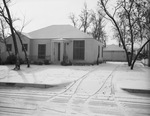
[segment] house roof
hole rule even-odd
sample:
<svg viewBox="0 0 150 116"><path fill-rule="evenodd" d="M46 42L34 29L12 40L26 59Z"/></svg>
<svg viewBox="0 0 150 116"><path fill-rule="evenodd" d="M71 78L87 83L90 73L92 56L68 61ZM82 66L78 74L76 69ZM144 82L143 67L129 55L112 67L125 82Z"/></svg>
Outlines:
<svg viewBox="0 0 150 116"><path fill-rule="evenodd" d="M23 35L29 38L31 38L29 34L27 33L21 32L22 34Z"/></svg>
<svg viewBox="0 0 150 116"><path fill-rule="evenodd" d="M70 25L54 25L50 26L40 29L34 31L27 34L30 36L30 39L44 39L42 38L48 39L63 38L93 38L93 37L85 33L84 33Z"/></svg>
<svg viewBox="0 0 150 116"><path fill-rule="evenodd" d="M113 44L111 45L107 45L104 49L104 51L124 51L124 49L123 48L118 46L118 45Z"/></svg>

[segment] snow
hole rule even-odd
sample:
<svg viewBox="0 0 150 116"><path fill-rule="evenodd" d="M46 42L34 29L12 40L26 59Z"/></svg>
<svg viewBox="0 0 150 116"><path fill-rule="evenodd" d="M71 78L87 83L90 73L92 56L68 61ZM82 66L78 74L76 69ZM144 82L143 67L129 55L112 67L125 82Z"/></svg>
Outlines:
<svg viewBox="0 0 150 116"><path fill-rule="evenodd" d="M141 63L137 62L136 63L133 70L129 70L131 69L125 65L126 64L120 66L120 68L117 68L119 69L115 72L114 77L115 77L113 81L114 85L115 83L116 89L120 89L119 88L125 89L138 90L148 90L149 92L150 88L150 68L148 67L143 67L145 66Z"/></svg>
<svg viewBox="0 0 150 116"><path fill-rule="evenodd" d="M0 66L0 82L13 82L31 83L48 84L52 85L59 84L59 87L56 89L56 87L44 88L31 88L25 87L21 88L13 87L8 86L0 88L1 101L2 105L1 112L3 111L7 114L9 114L9 110L21 112L22 111L28 111L31 115L40 116L42 115L47 116L51 115L58 116L79 116L110 115L114 114L115 115L125 115L124 113L118 104L118 102L123 102L119 99L130 100L133 107L140 103L138 110L143 107L142 100L147 100L146 102L150 103L149 99L139 96L131 96L128 92L128 95L123 93L118 93L121 91L115 91L115 98L110 92L112 88L112 81L115 89L116 87L123 88L128 87L137 89L138 87L142 88L147 89L145 85L150 84L150 77L149 79L150 72L150 68L146 67L139 63L135 64L134 70L130 70L126 63L115 62L107 62L102 64L93 66L71 66L49 65L31 65L31 68L26 68L26 65L21 65L21 71L16 71L12 70L15 66L11 65ZM75 82L64 88L62 86L60 87L61 84L67 82ZM8 109L3 109L3 106L7 106ZM149 113L149 109L143 109ZM27 110L20 110L20 107ZM131 111L136 114L138 112ZM14 111L11 115L15 115ZM117 103L115 100L117 96ZM8 107L8 106L12 106L14 108ZM64 89L60 91L58 89ZM125 105L124 103L121 107ZM130 111L132 109L129 107ZM132 99L128 98L132 97ZM128 108L128 106L125 107Z"/></svg>
<svg viewBox="0 0 150 116"><path fill-rule="evenodd" d="M14 67L14 65L4 65L6 66L1 65L0 68L0 82L15 83L25 83L36 84L55 85L74 82L74 81L79 79L87 74L92 71L94 73L90 73L82 83L78 89L77 93L84 93L88 95L91 95L97 91L97 88L99 88L103 82L100 80L105 80L111 73L114 69L117 66L117 70L113 73L113 83L116 88L122 88L143 89L141 90L146 89L150 90L150 77L149 79L150 73L150 69L143 66L142 63L136 63L134 69L135 70L130 70L130 69L127 65L127 63L113 62L109 62L105 64L96 65L92 66L70 66L50 65L33 65L29 68L26 67L26 65L21 65L21 69L20 71L16 71L12 70ZM77 83L80 84L80 82Z"/></svg>
<svg viewBox="0 0 150 116"><path fill-rule="evenodd" d="M14 67L14 65L8 65L4 66L0 66L0 82L7 82L24 83L41 84L49 84L53 85L58 84L69 82L71 82L81 77L88 72L94 67L97 67L95 66L67 66L67 67L55 65L41 65L43 66L35 65L31 65L31 67L30 68L26 68L26 65L21 65L21 69L20 71L16 71L12 70Z"/></svg>

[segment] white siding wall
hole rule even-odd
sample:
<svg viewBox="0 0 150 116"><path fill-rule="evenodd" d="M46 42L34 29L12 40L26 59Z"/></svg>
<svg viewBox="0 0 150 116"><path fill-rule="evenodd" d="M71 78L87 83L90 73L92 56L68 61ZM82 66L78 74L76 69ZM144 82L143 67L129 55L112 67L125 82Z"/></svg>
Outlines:
<svg viewBox="0 0 150 116"><path fill-rule="evenodd" d="M24 56L25 56L23 51L22 50L22 46L18 37L16 36L17 43L19 54L19 55L22 59L26 59L25 58ZM30 53L30 39L25 36L21 35L23 36L21 36L23 44L28 44L28 47L27 50L28 48L27 55L31 54ZM7 38L7 44L11 44L12 46L12 50L13 51L9 52L15 54L15 51L12 37L11 36ZM3 46L3 50L2 57L3 61L7 58L8 54L4 45Z"/></svg>
<svg viewBox="0 0 150 116"><path fill-rule="evenodd" d="M30 46L31 50L30 48L31 57L33 60L37 60L38 58L38 45L41 44L46 44L46 55L47 59L52 60L50 59L51 51L51 40L47 39L31 39L31 43Z"/></svg>
<svg viewBox="0 0 150 116"><path fill-rule="evenodd" d="M102 57L102 50L101 52L102 48L102 44L99 42L93 39L72 39L72 42L71 40L69 44L68 44L66 48L67 50L67 54L69 58L70 61L71 59L71 62L76 63L96 63L97 59L98 51L98 46L100 46L100 55L99 60L100 62L103 58ZM85 60L73 60L73 41L76 40L85 40Z"/></svg>
<svg viewBox="0 0 150 116"><path fill-rule="evenodd" d="M103 60L102 55L102 44L99 42L93 39L75 39L71 38L73 39L67 39L69 40L69 44L66 45L66 52L68 56L69 60L71 60L71 62L76 63L96 63L98 54L98 46L100 46L100 54L99 61ZM46 44L46 57L47 55L46 59L48 59L52 61L53 63L55 59L54 58L54 41L53 43L51 39L30 39L30 40L26 37L24 35L23 40L22 38L24 44L28 44L28 49L27 54L31 56L29 57L33 59L31 60L38 60L38 45L41 44ZM85 42L85 55L84 60L73 60L73 41L76 40L84 40ZM20 53L21 58L24 58L24 52L22 52L22 47L20 43L17 38L17 42L19 46L18 45L19 51L19 55ZM61 43L61 47L60 45L61 49L60 54L61 58L60 59L62 62L63 58L63 49L64 51L63 46L64 48L62 41ZM13 43L12 39L9 39L8 44ZM14 54L14 46L12 46L12 51ZM5 54L7 54L6 51Z"/></svg>

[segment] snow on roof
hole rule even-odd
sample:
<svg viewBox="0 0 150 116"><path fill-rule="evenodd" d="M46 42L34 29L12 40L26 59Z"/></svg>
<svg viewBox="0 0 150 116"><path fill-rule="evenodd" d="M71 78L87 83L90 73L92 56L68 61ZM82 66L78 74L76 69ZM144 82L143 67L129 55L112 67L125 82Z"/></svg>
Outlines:
<svg viewBox="0 0 150 116"><path fill-rule="evenodd" d="M29 38L31 38L29 34L27 33L21 32L22 34L23 35Z"/></svg>
<svg viewBox="0 0 150 116"><path fill-rule="evenodd" d="M124 51L124 49L123 48L118 46L118 45L113 44L111 45L107 45L104 49L104 51Z"/></svg>
<svg viewBox="0 0 150 116"><path fill-rule="evenodd" d="M21 32L17 31L18 34L22 36L23 35L27 37L27 38L31 38L29 34L24 32ZM9 39L13 36L11 35L10 35L6 38ZM15 35L17 36L16 32Z"/></svg>
<svg viewBox="0 0 150 116"><path fill-rule="evenodd" d="M47 39L62 38L93 38L93 37L83 32L82 32L79 30L70 25L51 25L53 26L49 26L41 29L36 30L32 32L28 33L30 37L30 39L41 39L45 38Z"/></svg>

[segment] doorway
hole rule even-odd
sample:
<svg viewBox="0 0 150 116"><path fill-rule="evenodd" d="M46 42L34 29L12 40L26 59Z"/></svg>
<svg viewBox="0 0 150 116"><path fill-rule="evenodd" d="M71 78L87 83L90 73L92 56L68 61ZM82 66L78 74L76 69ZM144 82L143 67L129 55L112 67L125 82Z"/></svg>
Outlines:
<svg viewBox="0 0 150 116"><path fill-rule="evenodd" d="M61 52L60 47L61 49L61 44L59 43L54 43L54 52L55 62L59 62L60 60L60 56Z"/></svg>

